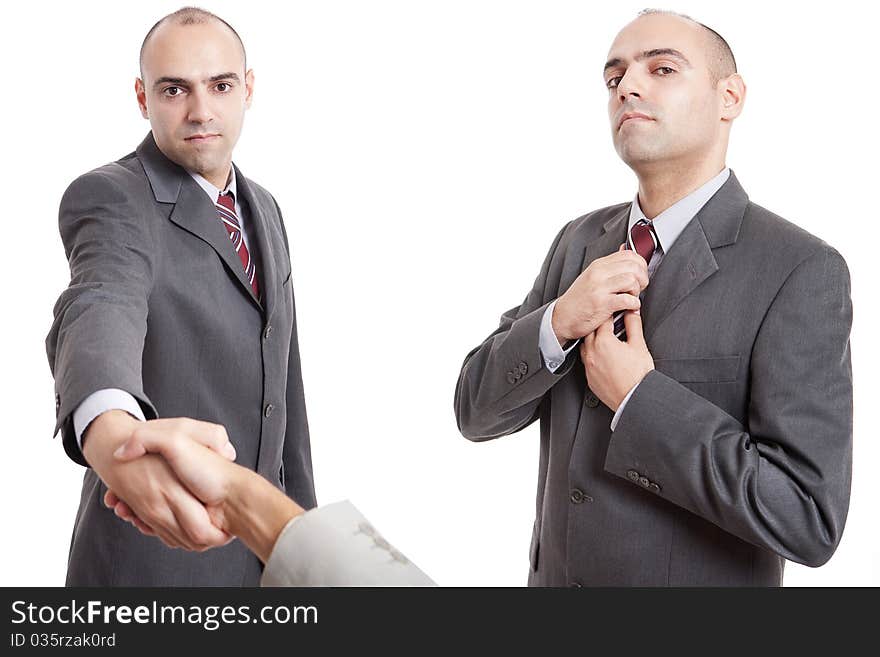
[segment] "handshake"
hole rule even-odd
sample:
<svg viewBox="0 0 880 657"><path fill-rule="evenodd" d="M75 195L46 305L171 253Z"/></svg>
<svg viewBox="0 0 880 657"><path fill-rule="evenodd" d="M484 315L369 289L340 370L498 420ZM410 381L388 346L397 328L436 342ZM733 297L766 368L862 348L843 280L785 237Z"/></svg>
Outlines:
<svg viewBox="0 0 880 657"><path fill-rule="evenodd" d="M265 563L276 540L291 519L304 513L303 509L257 473L235 464L235 450L223 426L185 418L140 421L121 411L108 411L94 420L83 437L83 455L108 488L103 501L122 519L131 523L145 535L156 536L168 547L199 551L227 544L237 536Z"/></svg>

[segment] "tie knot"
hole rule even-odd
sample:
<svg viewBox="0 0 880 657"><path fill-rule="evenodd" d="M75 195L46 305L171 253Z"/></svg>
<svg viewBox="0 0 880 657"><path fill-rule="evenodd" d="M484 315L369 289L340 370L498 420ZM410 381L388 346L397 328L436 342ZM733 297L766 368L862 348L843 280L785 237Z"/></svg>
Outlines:
<svg viewBox="0 0 880 657"><path fill-rule="evenodd" d="M636 251L640 255L649 263L651 258L659 243L656 233L651 222L641 219L632 227L631 231L629 248Z"/></svg>
<svg viewBox="0 0 880 657"><path fill-rule="evenodd" d="M217 203L224 207L234 214L235 214L235 206L234 197L232 192L220 192Z"/></svg>

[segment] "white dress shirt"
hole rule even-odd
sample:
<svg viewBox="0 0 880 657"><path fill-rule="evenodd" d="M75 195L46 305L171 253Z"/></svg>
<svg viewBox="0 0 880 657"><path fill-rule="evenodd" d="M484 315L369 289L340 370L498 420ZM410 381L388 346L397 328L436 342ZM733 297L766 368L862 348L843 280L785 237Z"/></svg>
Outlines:
<svg viewBox="0 0 880 657"><path fill-rule="evenodd" d="M648 265L648 274L650 279L671 247L685 228L705 204L721 187L729 177L729 168L725 167L721 172L698 188L659 214L651 221L659 242ZM580 340L576 341L563 351L552 328L552 314L556 303L555 299L548 307L543 316L539 334L539 347L547 369L554 372L560 367L571 350L575 348ZM631 205L628 222L628 234L639 220L646 218L639 204L638 193ZM611 427L613 431L626 404L638 385L637 383L628 393L620 404L611 421Z"/></svg>
<svg viewBox="0 0 880 657"><path fill-rule="evenodd" d="M145 417L139 404L131 394L119 389L112 388L99 390L91 394L74 410L73 417L74 430L78 445L82 451L82 436L88 426L96 417L109 410L123 410L139 420L144 421ZM249 217L243 212L237 192L236 178L234 167L230 167L229 181L224 193L231 192L235 200L235 211L238 217L244 242L250 252L250 244L247 233L249 227ZM216 204L221 190L215 186L198 173L188 171L189 174L200 187L208 195L212 202Z"/></svg>

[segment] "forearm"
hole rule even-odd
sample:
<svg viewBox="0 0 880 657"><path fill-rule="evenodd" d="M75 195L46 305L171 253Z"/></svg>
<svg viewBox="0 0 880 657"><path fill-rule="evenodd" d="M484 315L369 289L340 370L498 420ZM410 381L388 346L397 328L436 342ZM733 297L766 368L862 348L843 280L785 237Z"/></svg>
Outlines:
<svg viewBox="0 0 880 657"><path fill-rule="evenodd" d="M841 415L839 420L829 413L813 426L801 423L795 436L757 422L747 428L720 408L660 372L652 371L636 388L611 438L604 469L644 487L661 497L700 516L744 540L766 548L786 558L812 566L820 565L829 559L840 539L848 508L849 491L850 429ZM807 454L782 447L793 444L805 445L805 435L823 447Z"/></svg>
<svg viewBox="0 0 880 657"><path fill-rule="evenodd" d="M302 508L260 475L240 466L233 466L227 494L222 507L222 529L233 535L237 536L265 563L271 553L277 539L282 530L292 518L304 512Z"/></svg>
<svg viewBox="0 0 880 657"><path fill-rule="evenodd" d="M465 358L456 387L454 405L459 430L466 438L477 441L489 439L516 432L531 423L537 416L539 406L547 391L569 371L574 359L569 359L552 370L546 367L540 347L540 331L544 314L558 291L558 280L562 259L555 257L567 225L556 236L533 286L522 304L504 313L498 328Z"/></svg>

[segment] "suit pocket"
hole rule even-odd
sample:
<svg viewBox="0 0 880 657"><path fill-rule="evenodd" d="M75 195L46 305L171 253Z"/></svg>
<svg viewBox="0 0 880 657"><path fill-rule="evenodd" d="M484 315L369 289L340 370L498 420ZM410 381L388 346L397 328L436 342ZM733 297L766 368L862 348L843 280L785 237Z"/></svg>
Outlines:
<svg viewBox="0 0 880 657"><path fill-rule="evenodd" d="M733 356L700 358L670 359L655 359L654 363L656 369L677 381L683 383L696 383L703 382L716 383L733 382L737 380L740 360L740 355Z"/></svg>

